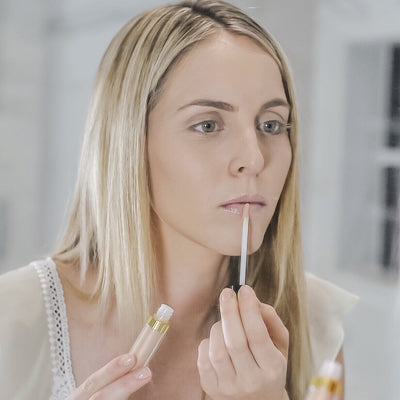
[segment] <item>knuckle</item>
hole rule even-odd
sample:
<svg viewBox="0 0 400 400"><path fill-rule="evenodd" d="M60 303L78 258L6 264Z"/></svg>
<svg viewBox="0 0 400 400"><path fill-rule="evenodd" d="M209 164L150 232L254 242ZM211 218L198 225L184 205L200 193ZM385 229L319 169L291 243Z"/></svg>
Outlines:
<svg viewBox="0 0 400 400"><path fill-rule="evenodd" d="M278 315L275 308L269 304L265 304L264 306L266 311L267 311L267 313L273 317L278 317Z"/></svg>
<svg viewBox="0 0 400 400"><path fill-rule="evenodd" d="M93 391L94 387L94 380L93 376L89 376L86 380L82 385L82 389L83 393L90 393Z"/></svg>
<svg viewBox="0 0 400 400"><path fill-rule="evenodd" d="M240 355L244 354L248 351L248 347L247 342L243 341L237 341L239 342L235 342L227 343L226 346L230 354Z"/></svg>
<svg viewBox="0 0 400 400"><path fill-rule="evenodd" d="M251 374L248 374L243 380L243 389L247 397L253 397L250 395L258 394L266 392L267 388L275 387L275 383L276 383L274 375L280 375L272 368L266 371L259 369Z"/></svg>
<svg viewBox="0 0 400 400"><path fill-rule="evenodd" d="M89 400L105 400L105 398L104 394L100 391L101 392L97 392L90 397Z"/></svg>
<svg viewBox="0 0 400 400"><path fill-rule="evenodd" d="M216 334L220 334L222 331L222 323L221 321L217 321L217 322L213 324L210 330L210 336L215 336Z"/></svg>
<svg viewBox="0 0 400 400"><path fill-rule="evenodd" d="M276 360L277 368L280 369L285 369L286 371L287 367L288 361L284 354L278 350L276 353L277 355L277 362Z"/></svg>
<svg viewBox="0 0 400 400"><path fill-rule="evenodd" d="M290 335L289 331L286 327L285 325L282 332L283 338L287 344L288 342L289 344Z"/></svg>
<svg viewBox="0 0 400 400"><path fill-rule="evenodd" d="M236 387L237 386L230 383L228 384L220 385L219 389L220 389L221 394L225 397L232 397L236 395L237 395L238 391Z"/></svg>
<svg viewBox="0 0 400 400"><path fill-rule="evenodd" d="M212 385L210 385L207 383L206 383L202 385L204 392L209 396L204 398L212 398L210 399L218 398L218 397L220 394L220 390Z"/></svg>
<svg viewBox="0 0 400 400"><path fill-rule="evenodd" d="M274 382L274 383L279 381L282 370L280 367L276 366L268 375L268 379L270 382Z"/></svg>
<svg viewBox="0 0 400 400"><path fill-rule="evenodd" d="M214 381L209 379L209 378L202 375L200 375L200 383L203 391L211 398L217 397L219 393L218 387Z"/></svg>
<svg viewBox="0 0 400 400"><path fill-rule="evenodd" d="M198 347L198 353L201 354L202 354L208 350L209 346L209 339L207 338L208 339L203 339L200 343Z"/></svg>
<svg viewBox="0 0 400 400"><path fill-rule="evenodd" d="M137 383L135 378L131 378L135 375L131 375L125 379L120 380L119 385L119 391L124 394L129 394L131 390L131 389L135 387Z"/></svg>
<svg viewBox="0 0 400 400"><path fill-rule="evenodd" d="M208 340L206 339L200 343L198 350L197 365L197 366L199 370L207 371L210 367L209 355L208 348Z"/></svg>
<svg viewBox="0 0 400 400"><path fill-rule="evenodd" d="M245 378L242 384L242 389L246 396L249 396L260 391L261 387L259 379L258 381L253 378L250 377L246 379Z"/></svg>
<svg viewBox="0 0 400 400"><path fill-rule="evenodd" d="M105 365L104 368L104 372L107 373L111 373L117 370L118 366L114 359L113 362L111 362Z"/></svg>
<svg viewBox="0 0 400 400"><path fill-rule="evenodd" d="M261 332L258 330L251 327L246 332L249 342L256 345L262 345L266 343L266 336L265 332Z"/></svg>
<svg viewBox="0 0 400 400"><path fill-rule="evenodd" d="M204 372L209 370L210 368L210 367L209 363L202 359L198 359L197 362L197 367L199 371L204 371Z"/></svg>
<svg viewBox="0 0 400 400"><path fill-rule="evenodd" d="M268 374L268 379L270 382L274 382L275 384L279 384L285 381L286 377L287 369L287 364L286 360L283 356L279 358L279 360L274 363L274 368L271 369Z"/></svg>
<svg viewBox="0 0 400 400"><path fill-rule="evenodd" d="M227 357L226 356L225 352L216 350L212 351L210 351L209 357L211 361L214 365L220 365L226 362Z"/></svg>
<svg viewBox="0 0 400 400"><path fill-rule="evenodd" d="M283 355L281 355L281 358L278 369L279 373L279 377L286 376L287 372L288 362L285 356Z"/></svg>

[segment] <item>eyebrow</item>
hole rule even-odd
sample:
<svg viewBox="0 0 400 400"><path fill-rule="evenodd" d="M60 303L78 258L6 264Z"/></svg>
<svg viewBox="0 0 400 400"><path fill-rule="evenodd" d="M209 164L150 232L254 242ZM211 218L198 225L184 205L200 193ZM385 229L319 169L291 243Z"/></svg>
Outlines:
<svg viewBox="0 0 400 400"><path fill-rule="evenodd" d="M211 107L227 111L235 111L236 109L235 107L228 103L220 101L217 101L205 99L197 99L179 108L178 111L190 106L200 106Z"/></svg>
<svg viewBox="0 0 400 400"><path fill-rule="evenodd" d="M211 107L219 109L226 111L236 111L237 107L225 102L206 99L197 99L177 109L179 111L190 106L198 106ZM261 112L267 109L279 106L283 106L289 109L291 108L289 103L283 99L277 98L269 101L265 103L261 106L260 111Z"/></svg>
<svg viewBox="0 0 400 400"><path fill-rule="evenodd" d="M275 98L277 99L273 99L265 103L261 106L260 111L261 112L267 109L275 107L282 106L287 108L290 110L291 107L289 103L285 100L280 98Z"/></svg>

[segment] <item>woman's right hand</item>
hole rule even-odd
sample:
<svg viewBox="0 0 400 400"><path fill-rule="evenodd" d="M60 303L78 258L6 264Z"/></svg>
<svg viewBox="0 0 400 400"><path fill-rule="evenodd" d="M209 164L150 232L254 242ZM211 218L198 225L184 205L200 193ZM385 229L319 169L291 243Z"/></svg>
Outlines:
<svg viewBox="0 0 400 400"><path fill-rule="evenodd" d="M117 357L112 360L100 369L91 375L65 399L68 400L98 400L102 399L127 400L131 394L137 391L151 380L151 372L149 368L143 368L135 369L136 361L136 357L128 353Z"/></svg>

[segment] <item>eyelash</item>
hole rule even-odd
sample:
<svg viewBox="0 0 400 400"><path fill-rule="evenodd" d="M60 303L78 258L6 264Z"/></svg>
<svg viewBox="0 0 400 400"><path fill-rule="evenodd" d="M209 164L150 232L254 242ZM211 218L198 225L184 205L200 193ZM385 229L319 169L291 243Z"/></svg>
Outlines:
<svg viewBox="0 0 400 400"><path fill-rule="evenodd" d="M203 134L203 135L212 134L216 132L220 131L224 128L223 127L219 129L208 132L205 132L199 129L196 128L199 127L204 127L204 124L208 124L212 123L216 125L214 126L218 126L219 124L217 121L213 120L205 120L191 126L192 129Z"/></svg>
<svg viewBox="0 0 400 400"><path fill-rule="evenodd" d="M276 136L285 132L289 130L291 125L287 123L282 123L281 121L277 120L268 120L258 124L257 129L258 129L263 132L268 134L269 133L274 136ZM275 123L278 130L278 132L273 132L275 133L269 132L265 132L262 126L266 124L272 124L270 123Z"/></svg>
<svg viewBox="0 0 400 400"><path fill-rule="evenodd" d="M274 136L276 136L290 129L291 125L287 123L286 124L281 122L277 120L267 120L257 125L257 129L262 132L266 134L270 134ZM191 126L192 129L203 134L204 135L210 135L219 131L223 130L223 127L218 129L213 129L212 131L206 132L200 129L197 127L204 128L205 123L206 124L215 124L215 126L218 126L218 122L214 120L205 120ZM278 131L279 132L267 132L263 129L263 125L268 124L272 124L270 123L275 123L275 127L277 127Z"/></svg>

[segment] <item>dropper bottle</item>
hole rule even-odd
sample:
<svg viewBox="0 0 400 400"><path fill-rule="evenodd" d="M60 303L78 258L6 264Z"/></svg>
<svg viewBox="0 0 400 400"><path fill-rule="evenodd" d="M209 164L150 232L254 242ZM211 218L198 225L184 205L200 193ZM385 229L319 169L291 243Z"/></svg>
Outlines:
<svg viewBox="0 0 400 400"><path fill-rule="evenodd" d="M136 368L146 367L155 353L162 341L169 327L169 321L174 311L172 308L165 304L161 304L156 314L150 316L147 322L143 328L129 352L130 353L135 355L137 359Z"/></svg>

